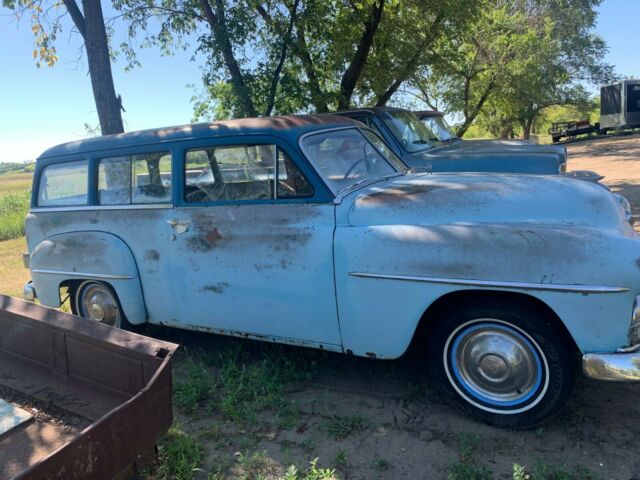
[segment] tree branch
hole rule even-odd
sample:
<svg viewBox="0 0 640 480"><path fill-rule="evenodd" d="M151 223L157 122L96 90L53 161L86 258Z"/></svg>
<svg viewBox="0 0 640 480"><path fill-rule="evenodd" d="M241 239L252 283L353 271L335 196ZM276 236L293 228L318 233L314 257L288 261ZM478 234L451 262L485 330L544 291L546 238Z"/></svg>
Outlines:
<svg viewBox="0 0 640 480"><path fill-rule="evenodd" d="M371 7L370 13L365 23L365 27L357 47L356 52L351 62L342 77L341 81L338 108L343 109L349 108L352 94L364 68L377 30L381 20L385 4L385 0L380 0Z"/></svg>
<svg viewBox="0 0 640 480"><path fill-rule="evenodd" d="M67 10L71 16L74 23L78 31L86 41L86 32L85 19L77 4L75 0L63 0L65 7L66 5Z"/></svg>
<svg viewBox="0 0 640 480"><path fill-rule="evenodd" d="M278 63L274 71L272 79L265 112L263 116L270 116L274 106L277 87L280 79L280 75L287 55L287 50L290 43L291 35L296 19L299 0L294 0L294 3L291 9L290 19L284 39Z"/></svg>

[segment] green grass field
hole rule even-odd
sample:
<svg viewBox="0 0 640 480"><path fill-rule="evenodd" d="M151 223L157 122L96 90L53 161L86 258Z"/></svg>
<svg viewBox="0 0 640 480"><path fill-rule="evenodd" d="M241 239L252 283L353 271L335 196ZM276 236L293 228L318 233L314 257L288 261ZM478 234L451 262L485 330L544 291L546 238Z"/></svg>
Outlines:
<svg viewBox="0 0 640 480"><path fill-rule="evenodd" d="M26 243L24 237L24 220L28 210L29 198L31 187L32 173L7 173L0 175L0 293L15 296L21 297L23 284L29 279L29 271L23 267L21 256L26 250Z"/></svg>

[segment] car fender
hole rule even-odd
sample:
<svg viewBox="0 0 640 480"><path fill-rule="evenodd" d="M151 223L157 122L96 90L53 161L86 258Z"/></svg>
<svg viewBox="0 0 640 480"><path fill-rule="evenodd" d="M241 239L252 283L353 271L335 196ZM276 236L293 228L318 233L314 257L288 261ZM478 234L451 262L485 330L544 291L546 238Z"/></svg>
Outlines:
<svg viewBox="0 0 640 480"><path fill-rule="evenodd" d="M144 323L147 319L143 293L137 266L132 252L123 240L113 234L97 231L80 232L61 233L46 238L38 243L32 251L29 263L34 286L41 303L53 307L60 307L59 287L62 283L77 280L97 280L111 285L115 291L128 321L134 324Z"/></svg>

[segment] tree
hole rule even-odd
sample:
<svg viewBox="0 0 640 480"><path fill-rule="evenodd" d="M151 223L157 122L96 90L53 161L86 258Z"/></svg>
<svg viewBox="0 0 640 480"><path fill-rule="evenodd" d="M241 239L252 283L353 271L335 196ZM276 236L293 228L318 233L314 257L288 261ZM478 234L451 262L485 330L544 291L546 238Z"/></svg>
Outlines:
<svg viewBox="0 0 640 480"><path fill-rule="evenodd" d="M442 60L414 78L414 84L424 94L432 92L434 83L444 88L435 91L450 112L457 112L464 119L457 133L462 136L471 124L477 120L487 129L501 136L509 136L517 126L522 129L524 138L528 138L533 125L543 110L549 106L584 102L587 94L582 82L598 83L610 80L613 69L602 60L607 48L602 39L593 33L596 19L595 8L601 0L485 0L482 13L464 35L450 41L446 39L435 47L435 53Z"/></svg>
<svg viewBox="0 0 640 480"><path fill-rule="evenodd" d="M111 68L108 39L100 0L82 0L82 11L75 0L63 0L63 3L77 30L83 38L93 93L101 129L102 135L120 133L124 131L121 113L121 99L116 96ZM57 15L56 3L47 4L45 0L3 0L3 5L17 12L19 16L26 13L30 14L35 40L34 58L44 62L51 67L58 61L55 46L55 41L62 28L62 15Z"/></svg>
<svg viewBox="0 0 640 480"><path fill-rule="evenodd" d="M269 115L273 113L323 112L333 109L344 109L361 102L385 105L401 85L430 59L427 46L453 24L466 22L476 0L370 0L330 1L273 0L268 2L253 0L200 0L195 4L189 0L117 0L115 5L130 22L130 32L134 37L139 31L147 32L142 44L160 44L165 51L174 48L188 35L198 34L197 51L206 55L207 62L203 72L204 96L195 98L195 114L198 119L203 117ZM148 28L151 18L158 20L159 30L150 33Z"/></svg>

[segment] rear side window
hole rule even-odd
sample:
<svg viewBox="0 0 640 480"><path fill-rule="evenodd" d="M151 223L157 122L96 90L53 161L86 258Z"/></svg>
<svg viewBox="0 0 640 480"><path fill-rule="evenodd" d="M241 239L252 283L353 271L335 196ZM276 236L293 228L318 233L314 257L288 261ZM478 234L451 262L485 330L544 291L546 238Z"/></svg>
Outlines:
<svg viewBox="0 0 640 480"><path fill-rule="evenodd" d="M99 159L98 168L98 204L103 205L120 205L166 203L171 201L171 155L166 152L159 152Z"/></svg>
<svg viewBox="0 0 640 480"><path fill-rule="evenodd" d="M85 160L80 161L70 162L47 166L43 171L40 178L38 196L38 206L48 207L51 206L66 206L87 205L88 201L88 162Z"/></svg>

